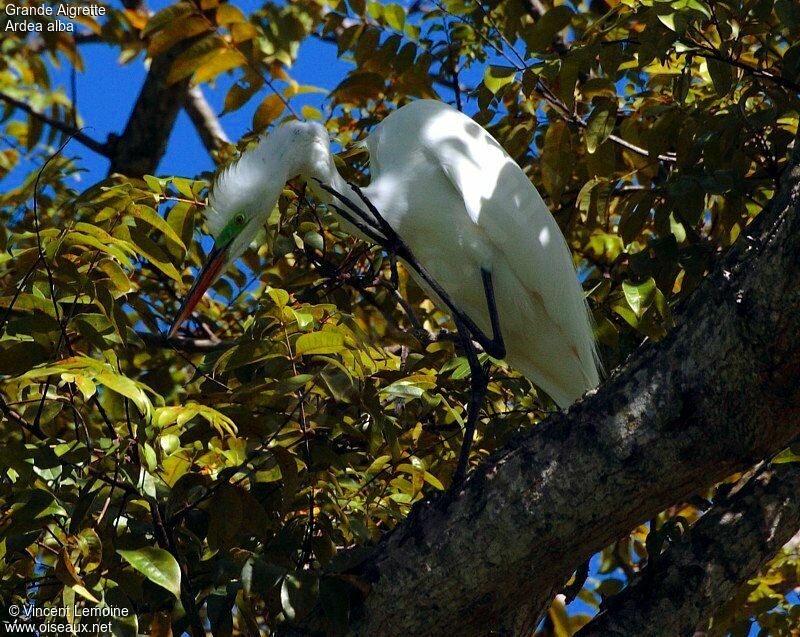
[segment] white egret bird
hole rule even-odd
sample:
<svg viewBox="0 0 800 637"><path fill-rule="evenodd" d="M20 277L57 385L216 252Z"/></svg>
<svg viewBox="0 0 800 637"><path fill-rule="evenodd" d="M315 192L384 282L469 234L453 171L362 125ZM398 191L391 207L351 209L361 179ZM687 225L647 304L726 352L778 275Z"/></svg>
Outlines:
<svg viewBox="0 0 800 637"><path fill-rule="evenodd" d="M364 142L369 154L370 184L359 193L337 172L326 129L318 123L293 121L280 125L219 176L211 191L206 222L216 244L170 330L172 336L211 284L242 254L268 219L287 180L299 176L305 179L317 198L338 210L350 232L364 236L351 222L357 217L375 222L375 212L379 212L384 231L380 235L395 233L407 250L397 256L408 261L408 251L425 272L410 271L437 302L447 305L461 331L465 326L489 354L502 358L541 388L563 409L599 382L598 360L587 306L565 238L535 187L517 164L484 128L459 111L439 101L418 100L401 107L376 126ZM469 337L465 339L474 383L465 441L467 452L486 383ZM463 474L467 460L463 449L456 475Z"/></svg>

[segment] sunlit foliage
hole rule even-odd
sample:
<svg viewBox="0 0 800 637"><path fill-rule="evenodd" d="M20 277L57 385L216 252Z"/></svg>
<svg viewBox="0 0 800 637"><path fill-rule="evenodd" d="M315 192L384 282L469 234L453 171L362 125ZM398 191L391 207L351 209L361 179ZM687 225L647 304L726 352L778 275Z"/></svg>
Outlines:
<svg viewBox="0 0 800 637"><path fill-rule="evenodd" d="M204 254L200 238L208 175L131 178L115 175L78 193L71 177L81 167L79 140L55 153L67 136L49 121L91 123L91 110L76 114L67 93L51 85L49 67L65 63L83 72L81 47L96 40L117 48L123 65L173 52L167 83L208 84L224 72L237 79L225 98L225 112L252 110L252 135L214 153L222 164L284 117L299 116L322 120L342 149L339 170L358 184L369 181L367 155L354 146L381 118L411 98L438 97L459 106L492 132L544 194L575 255L595 320L606 369L614 369L644 338L661 339L673 325L671 309L693 290L716 257L762 209L774 191L798 122L800 9L792 0L716 1L467 2L456 0L406 5L358 1L267 3L249 16L232 3L180 1L155 14L112 6L100 22L83 18L74 34L45 32L39 37L4 32L0 52L0 155L0 178L35 166L14 188L0 181L0 409L0 606L32 599L38 604L105 603L134 611L115 634L179 634L204 616L216 634L255 634L302 615L319 599L332 635L342 631L359 584L346 574L358 554L342 549L367 546L406 517L413 502L448 485L462 437L469 369L442 329L453 327L403 272L394 285L387 256L347 236L298 182L288 185L261 238L208 296L179 338L167 344L162 335ZM596 608L670 543L680 541L714 492L668 511L605 550L579 594L586 608ZM772 635L789 635L799 611L786 594L799 584L797 547L780 556L712 620L712 634L746 634L754 620ZM474 453L475 462L554 409L552 402L517 373L496 363ZM300 43L311 37L325 39L352 68L328 97L326 112L293 106L293 96L314 89L291 79ZM567 611L559 597L539 631L549 635L570 635L589 615Z"/></svg>

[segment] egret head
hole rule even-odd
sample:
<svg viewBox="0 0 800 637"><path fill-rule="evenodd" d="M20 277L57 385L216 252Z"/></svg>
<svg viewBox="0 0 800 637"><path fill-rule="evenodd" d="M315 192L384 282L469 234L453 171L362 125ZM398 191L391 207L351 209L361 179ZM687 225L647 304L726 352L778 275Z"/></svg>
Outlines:
<svg viewBox="0 0 800 637"><path fill-rule="evenodd" d="M240 159L222 171L212 186L206 211L206 225L215 243L171 327L169 333L171 338L191 313L208 288L238 259L253 241L274 208L286 182L296 176L309 173L314 174L314 170L330 147L326 129L318 123L291 121L277 127L253 148L243 153Z"/></svg>

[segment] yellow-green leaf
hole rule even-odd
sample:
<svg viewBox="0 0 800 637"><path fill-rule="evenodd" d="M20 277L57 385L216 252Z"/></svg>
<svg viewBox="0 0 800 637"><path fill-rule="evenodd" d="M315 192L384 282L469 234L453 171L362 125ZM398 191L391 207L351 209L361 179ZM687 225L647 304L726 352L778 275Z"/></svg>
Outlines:
<svg viewBox="0 0 800 637"><path fill-rule="evenodd" d="M488 90L495 94L502 88L514 80L516 73L516 69L512 67L496 65L491 65L486 68L483 80Z"/></svg>
<svg viewBox="0 0 800 637"><path fill-rule="evenodd" d="M616 123L616 100L603 99L599 101L588 119L586 131L586 139L587 149L589 153L594 153L600 145L602 145L613 131Z"/></svg>
<svg viewBox="0 0 800 637"><path fill-rule="evenodd" d="M281 97L276 94L271 94L264 99L256 110L253 116L253 131L260 132L267 128L273 121L280 117L284 110L285 104Z"/></svg>
<svg viewBox="0 0 800 637"><path fill-rule="evenodd" d="M227 49L218 53L198 67L193 78L192 83L197 84L210 81L222 73L241 66L245 64L246 60L243 55L236 50L231 49Z"/></svg>
<svg viewBox="0 0 800 637"><path fill-rule="evenodd" d="M179 3L169 6L150 17L141 33L141 37L145 38L154 32L159 30L187 15L191 14L196 10L194 5L190 2L179 2Z"/></svg>
<svg viewBox="0 0 800 637"><path fill-rule="evenodd" d="M135 569L144 575L151 581L169 591L179 600L180 597L181 574L179 565L173 556L165 550L158 548L148 546L135 550L118 550L119 555Z"/></svg>
<svg viewBox="0 0 800 637"><path fill-rule="evenodd" d="M406 18L406 13L403 7L397 4L390 4L383 7L383 17L388 26L389 26L397 31L402 31L404 27Z"/></svg>
<svg viewBox="0 0 800 637"><path fill-rule="evenodd" d="M131 215L139 219L160 231L172 241L185 250L185 247L182 240L168 222L163 218L152 208L148 206L139 205L135 205L130 208Z"/></svg>
<svg viewBox="0 0 800 637"><path fill-rule="evenodd" d="M214 57L227 48L223 40L217 34L210 34L193 44L174 61L166 80L166 84L173 84L193 74L200 66Z"/></svg>
<svg viewBox="0 0 800 637"><path fill-rule="evenodd" d="M573 162L571 156L571 135L567 124L560 120L552 123L546 131L541 163L542 171L542 178L545 189L553 202L557 204L560 200L572 172Z"/></svg>
<svg viewBox="0 0 800 637"><path fill-rule="evenodd" d="M342 335L334 332L313 332L315 333L303 334L298 338L295 347L295 353L298 355L321 354L329 354L338 352L344 349L344 339Z"/></svg>
<svg viewBox="0 0 800 637"><path fill-rule="evenodd" d="M217 24L224 26L244 22L246 21L245 16L239 8L230 4L222 4L217 8L216 17Z"/></svg>

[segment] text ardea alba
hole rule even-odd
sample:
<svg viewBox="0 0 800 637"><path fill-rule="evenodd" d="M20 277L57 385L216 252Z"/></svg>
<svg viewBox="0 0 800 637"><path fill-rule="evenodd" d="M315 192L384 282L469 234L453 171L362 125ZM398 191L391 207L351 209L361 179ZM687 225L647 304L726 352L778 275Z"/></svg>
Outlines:
<svg viewBox="0 0 800 637"><path fill-rule="evenodd" d="M535 187L516 163L487 131L461 112L439 101L421 100L404 105L377 126L365 141L370 163L370 185L363 189L364 199L337 173L326 128L317 123L293 121L280 125L219 176L211 191L206 223L216 243L169 332L173 335L212 283L243 253L269 217L287 180L300 175L320 200L341 209L358 208L359 217L372 218L367 199L460 312L459 329L465 325L491 355L498 355L548 393L561 408L568 405L598 383L598 362L589 314L568 247L559 228ZM412 273L441 304L442 300L413 269ZM464 471L466 458L462 452L458 474ZM362 236L351 223L344 226ZM471 362L473 376L480 372ZM466 434L471 442L472 432L468 426Z"/></svg>

